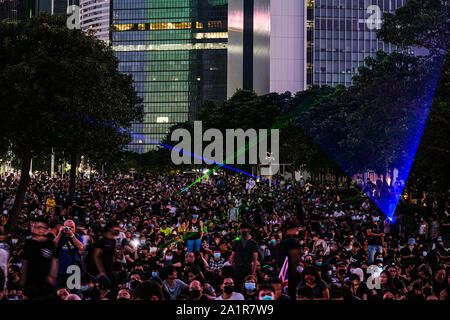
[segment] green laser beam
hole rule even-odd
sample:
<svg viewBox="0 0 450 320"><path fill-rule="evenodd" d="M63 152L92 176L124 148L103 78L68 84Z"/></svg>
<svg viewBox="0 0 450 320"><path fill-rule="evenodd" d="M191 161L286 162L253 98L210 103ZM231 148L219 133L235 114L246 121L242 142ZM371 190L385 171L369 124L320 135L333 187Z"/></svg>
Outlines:
<svg viewBox="0 0 450 320"><path fill-rule="evenodd" d="M271 135L271 130L276 129L280 129L286 126L301 115L310 110L314 107L321 103L336 93L340 89L336 88L333 92L320 98L314 103L313 103L307 108L296 108L292 111L280 119L271 126L266 134L262 139L267 139L267 137ZM264 140L260 140L260 137L257 137L251 141L247 142L245 146L238 150L231 156L224 160L223 164L227 164L229 160L234 160L237 156L246 151L252 146ZM223 165L219 164L214 167L215 168L210 169L207 173L199 178L190 185L179 192L178 195L186 191L194 185L201 181L203 179L207 177L221 167Z"/></svg>

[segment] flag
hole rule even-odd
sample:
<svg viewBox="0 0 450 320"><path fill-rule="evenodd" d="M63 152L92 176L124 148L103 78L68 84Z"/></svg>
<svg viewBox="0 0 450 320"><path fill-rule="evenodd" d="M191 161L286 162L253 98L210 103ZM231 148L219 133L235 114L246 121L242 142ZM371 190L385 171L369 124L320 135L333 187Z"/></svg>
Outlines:
<svg viewBox="0 0 450 320"><path fill-rule="evenodd" d="M286 256L285 260L282 267L279 275L279 279L281 280L283 287L284 288L288 286L288 257Z"/></svg>

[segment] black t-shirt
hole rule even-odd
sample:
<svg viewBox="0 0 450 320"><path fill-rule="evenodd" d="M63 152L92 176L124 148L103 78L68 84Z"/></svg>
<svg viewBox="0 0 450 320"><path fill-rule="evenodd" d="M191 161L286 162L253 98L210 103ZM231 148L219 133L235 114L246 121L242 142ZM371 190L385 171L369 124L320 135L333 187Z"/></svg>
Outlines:
<svg viewBox="0 0 450 320"><path fill-rule="evenodd" d="M316 299L324 298L323 295L323 291L329 288L328 287L328 286L324 280L320 279L317 282L316 286L313 288L306 286L306 284L302 284L299 288L299 292L301 295L305 295L311 298L311 296Z"/></svg>
<svg viewBox="0 0 450 320"><path fill-rule="evenodd" d="M450 234L450 226L442 226L442 230L443 234ZM442 223L443 224L450 224L450 216L446 216L443 220Z"/></svg>
<svg viewBox="0 0 450 320"><path fill-rule="evenodd" d="M41 242L36 240L32 239L26 242L24 249L23 255L23 259L28 261L26 282L26 285L40 285L46 282L46 278L49 274L51 269L52 259L56 257L56 251L54 243L50 239L46 238L46 240Z"/></svg>
<svg viewBox="0 0 450 320"><path fill-rule="evenodd" d="M241 266L247 267L251 266L253 259L253 253L258 252L258 243L253 239L249 239L251 240L247 240L247 242L245 246L243 244L243 240L235 240L233 243L232 247L232 251L235 252L235 256L234 260L236 267L243 267Z"/></svg>
<svg viewBox="0 0 450 320"><path fill-rule="evenodd" d="M106 273L106 274L110 275L112 272L112 265L114 256L115 248L115 243L116 245L115 239L101 238L98 242L94 243L93 248L93 249L98 248L102 250L102 253L100 257L103 267Z"/></svg>
<svg viewBox="0 0 450 320"><path fill-rule="evenodd" d="M382 232L380 224L376 224L372 222L369 222L367 225L366 230L370 228L372 233L381 234ZM368 236L368 245L382 245L382 238L378 236Z"/></svg>

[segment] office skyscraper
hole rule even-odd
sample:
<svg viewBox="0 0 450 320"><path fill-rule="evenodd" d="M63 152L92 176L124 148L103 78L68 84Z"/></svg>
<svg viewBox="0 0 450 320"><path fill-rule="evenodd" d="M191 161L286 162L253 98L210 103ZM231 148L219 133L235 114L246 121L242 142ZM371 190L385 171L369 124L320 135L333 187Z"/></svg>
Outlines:
<svg viewBox="0 0 450 320"><path fill-rule="evenodd" d="M80 0L0 0L0 20L7 18L11 20L20 20L29 18L38 14L41 12L46 12L52 14L65 14L67 11L67 5L78 5Z"/></svg>
<svg viewBox="0 0 450 320"><path fill-rule="evenodd" d="M106 42L109 43L110 33L110 0L80 0L80 17L81 27L84 32L93 31L97 38Z"/></svg>
<svg viewBox="0 0 450 320"><path fill-rule="evenodd" d="M334 86L338 84L351 85L353 76L358 73L357 68L364 64L364 59L370 55L374 55L376 51L381 50L389 53L397 48L392 45L378 40L376 34L376 24L382 21L374 21L378 8L381 13L380 17L382 20L382 12L393 12L404 4L406 0L307 0L308 9L307 16L307 80L308 86L315 85L325 85Z"/></svg>
<svg viewBox="0 0 450 320"><path fill-rule="evenodd" d="M237 89L253 90L259 94L290 91L294 93L306 89L306 3L302 0L229 0L228 11L229 27L228 70L228 88L227 93L228 97L232 96Z"/></svg>
<svg viewBox="0 0 450 320"><path fill-rule="evenodd" d="M137 152L147 152L155 147L154 141L160 141L167 135L169 127L177 123L196 119L202 104L208 100L222 102L226 97L227 83L227 0L111 0L112 15L111 34L112 47L120 61L119 70L132 75L138 93L144 100L144 122L133 125L133 139L130 149Z"/></svg>

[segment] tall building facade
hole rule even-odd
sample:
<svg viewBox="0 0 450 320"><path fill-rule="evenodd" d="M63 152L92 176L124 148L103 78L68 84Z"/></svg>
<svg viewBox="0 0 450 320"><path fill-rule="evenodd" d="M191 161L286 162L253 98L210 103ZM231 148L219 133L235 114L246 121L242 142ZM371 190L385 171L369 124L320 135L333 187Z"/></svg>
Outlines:
<svg viewBox="0 0 450 320"><path fill-rule="evenodd" d="M4 19L15 20L20 20L23 15L23 5L21 0L0 0L0 21Z"/></svg>
<svg viewBox="0 0 450 320"><path fill-rule="evenodd" d="M132 125L133 139L129 149L140 153L155 149L155 143L162 140L167 134L170 127L177 123L196 119L203 103L207 100L221 102L226 98L227 82L227 0L111 0L111 45L120 61L119 70L133 76L135 87L144 101L144 122Z"/></svg>
<svg viewBox="0 0 450 320"><path fill-rule="evenodd" d="M0 20L7 18L11 20L20 20L28 18L36 15L42 12L46 12L52 14L66 14L68 5L78 5L80 0L0 0Z"/></svg>
<svg viewBox="0 0 450 320"><path fill-rule="evenodd" d="M325 85L334 86L341 84L348 86L352 84L352 77L358 73L358 67L364 64L364 59L368 56L373 56L378 49L389 53L397 49L394 45L380 41L376 36L377 26L381 26L381 21L374 20L378 13L381 20L383 11L394 13L396 9L404 5L407 0L307 0L307 86L317 85L321 86Z"/></svg>
<svg viewBox="0 0 450 320"><path fill-rule="evenodd" d="M80 21L82 30L86 32L90 31L94 32L95 36L99 39L109 43L110 33L110 0L80 0Z"/></svg>
<svg viewBox="0 0 450 320"><path fill-rule="evenodd" d="M306 3L302 0L229 0L228 8L229 32L228 61L228 88L227 93L228 97L232 96L237 89L253 90L259 94L290 91L294 93L300 91L305 90L306 86Z"/></svg>

